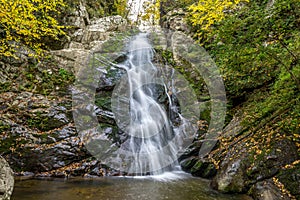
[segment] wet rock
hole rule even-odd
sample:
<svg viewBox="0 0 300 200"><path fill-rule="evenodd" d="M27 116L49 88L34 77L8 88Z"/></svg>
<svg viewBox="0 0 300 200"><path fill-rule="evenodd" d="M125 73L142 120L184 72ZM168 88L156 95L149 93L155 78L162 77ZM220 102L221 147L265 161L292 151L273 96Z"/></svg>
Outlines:
<svg viewBox="0 0 300 200"><path fill-rule="evenodd" d="M71 98L69 91L63 91L63 96L52 90L49 96L36 93L41 91L34 90L30 92L21 91L17 86L22 86L24 76L16 77L23 65L27 65L32 62L26 55L24 50L25 57L17 61L0 62L0 68L1 66L6 70L1 70L0 75L0 84L3 91L0 95L0 109L1 113L0 126L1 130L0 147L2 155L6 158L18 175L43 176L52 176L63 177L70 174L80 176L87 174L94 176L99 176L103 175L102 165L97 161L85 161L92 156L86 149L77 132L72 115L73 114ZM118 37L113 43L109 43L105 45L106 41L115 36L116 32L124 30L127 25L127 21L120 16L113 16L90 20L87 13L85 0L80 0L78 7L74 9L70 16L66 16L65 23L70 25L77 26L77 30L73 29L74 33L70 38L70 41L65 45L66 49L54 48L59 50L52 51L52 55L59 65L59 68L55 69L43 68L36 62L33 70L37 70L40 75L32 75L37 84L41 79L42 74L49 76L53 75L55 70L63 69L74 74L77 78L86 77L87 68L91 61L90 59L95 51L109 50L110 58L113 62L120 63L126 59L125 53L114 52L125 47L121 44ZM103 128L103 134L111 138L112 141L116 143L126 139L123 133L117 129L114 120L114 116L106 102L110 99L112 90L124 72L117 68L109 67L105 66L106 73L96 74L101 81L96 80L95 89L101 97L100 106L95 106L93 102L89 105L93 112ZM82 102L91 97L79 94L78 97ZM94 75L94 72L89 71L90 75ZM96 67L100 67L99 62ZM105 98L101 95L105 93ZM89 75L86 80L91 77Z"/></svg>
<svg viewBox="0 0 300 200"><path fill-rule="evenodd" d="M212 187L222 192L229 193L239 193L246 192L248 188L246 186L246 180L244 172L245 168L245 166L243 162L242 163L242 158L240 158L236 160L230 160L230 159L223 161L217 174L214 178L212 182Z"/></svg>
<svg viewBox="0 0 300 200"><path fill-rule="evenodd" d="M243 118L242 118L240 113L236 114L235 114L229 124L224 128L223 132L223 136L228 137L233 137L238 134L239 134L243 127L242 128L241 122Z"/></svg>
<svg viewBox="0 0 300 200"><path fill-rule="evenodd" d="M235 156L235 152L230 149L226 156L223 160L217 173L212 182L213 188L226 193L236 193L247 192L251 186L258 182L262 182L273 177L282 171L282 168L290 163L292 163L299 158L297 154L297 149L294 143L287 139L283 139L274 143L269 153L261 155L259 159L251 161L251 156L245 153L241 152L239 156ZM246 150L241 147L241 151ZM236 145L243 145L243 143L239 143L241 144ZM291 185L291 188L295 187ZM279 189L277 193L280 193ZM298 184L296 187L300 186Z"/></svg>
<svg viewBox="0 0 300 200"><path fill-rule="evenodd" d="M74 162L71 164L67 166L53 170L49 172L41 172L36 174L35 176L38 177L55 177L64 178L80 176L83 177L89 177L93 178L94 177L98 177L107 175L107 167L103 165L98 161L93 158L89 158L87 159L82 161Z"/></svg>
<svg viewBox="0 0 300 200"><path fill-rule="evenodd" d="M249 146L249 138L244 138L247 142L242 139L238 140L229 148L215 154L215 159L220 161L219 168L216 175L213 179L211 184L213 188L225 193L244 193L249 191L255 199L280 199L285 197L278 187L273 187L269 180L270 180L274 177L280 177L280 181L284 184L285 188L293 195L298 196L300 187L299 184L299 171L299 166L289 169L285 169L286 166L290 166L299 159L296 145L290 140L285 138L281 138L268 143L269 147L264 147L257 145L257 147L248 148L247 143ZM223 131L223 137L236 138L243 129L241 123L243 116L239 113L234 116L232 120ZM269 149L264 152L259 149ZM221 157L216 156L217 154L222 155ZM252 150L257 148L255 152Z"/></svg>
<svg viewBox="0 0 300 200"><path fill-rule="evenodd" d="M191 172L191 170L195 164L196 164L198 160L197 157L191 157L184 159L180 161L180 165L182 170L189 173Z"/></svg>
<svg viewBox="0 0 300 200"><path fill-rule="evenodd" d="M33 177L36 175L32 172L30 172L24 171L26 172L21 171L23 172L17 172L16 171L15 176L24 176L28 178Z"/></svg>
<svg viewBox="0 0 300 200"><path fill-rule="evenodd" d="M251 167L248 168L247 173L249 180L252 180L253 182L257 181L261 181L272 177L277 174L281 171L283 167L299 159L299 155L297 153L297 148L294 143L287 139L283 139L275 142L271 149L273 149L267 154L266 154L261 158L255 161L255 164Z"/></svg>
<svg viewBox="0 0 300 200"><path fill-rule="evenodd" d="M16 124L11 123L10 128L10 134L6 137L2 137L2 138L1 148L8 149L5 153L12 167L18 171L26 171L35 173L43 171L50 171L54 169L63 167L75 161L83 159L90 156L83 146L77 134L75 127L68 125L59 130L53 130L47 133L41 134L39 133ZM2 144L7 144L4 147ZM13 148L13 151L8 150ZM6 122L10 124L10 121Z"/></svg>
<svg viewBox="0 0 300 200"><path fill-rule="evenodd" d="M272 180L269 179L255 184L254 184L250 190L250 194L252 195L255 200L280 200L288 200L290 199L288 195L281 193L278 188L276 185L275 186Z"/></svg>
<svg viewBox="0 0 300 200"><path fill-rule="evenodd" d="M76 128L73 126L66 126L60 130L54 131L54 133L50 135L56 139L56 141L57 141L69 138L77 135Z"/></svg>
<svg viewBox="0 0 300 200"><path fill-rule="evenodd" d="M23 92L19 93L4 93L0 95L0 102L6 102L7 110L3 116L3 118L14 118L14 124L19 124L17 125L13 125L11 131L17 133L14 135L21 135L21 126L17 126L20 125L26 124L25 129L34 127L40 130L45 131L60 127L70 122L71 122L69 111L65 107L61 106L57 106L58 102L55 100L50 100L45 96L28 92ZM24 133L29 130L23 130Z"/></svg>
<svg viewBox="0 0 300 200"><path fill-rule="evenodd" d="M193 166L191 169L191 174L194 176L205 178L212 178L217 172L217 171L213 163L201 159L201 160L199 159Z"/></svg>
<svg viewBox="0 0 300 200"><path fill-rule="evenodd" d="M207 158L201 158L199 157L199 153L201 146L203 142L201 141L196 141L191 145L186 150L179 158L179 162L182 169L183 170L187 172L192 174L194 176L205 178L210 178L214 177L217 171L215 165Z"/></svg>
<svg viewBox="0 0 300 200"><path fill-rule="evenodd" d="M13 172L8 164L4 158L0 157L0 199L3 200L9 200L11 195L13 191L14 181Z"/></svg>
<svg viewBox="0 0 300 200"><path fill-rule="evenodd" d="M56 128L60 127L70 122L69 116L68 118L67 115L67 109L63 106L55 106L50 108L48 114L47 113L47 118L49 119L47 123L49 129Z"/></svg>
<svg viewBox="0 0 300 200"><path fill-rule="evenodd" d="M123 75L124 75L125 71L117 68L109 68L108 70L104 69L101 74L99 83L97 87L97 91L108 91L113 90L114 86L118 83Z"/></svg>
<svg viewBox="0 0 300 200"><path fill-rule="evenodd" d="M95 112L97 116L99 122L102 123L113 124L114 126L115 122L114 120L115 118L114 113L109 111L103 110L97 107L95 108Z"/></svg>
<svg viewBox="0 0 300 200"><path fill-rule="evenodd" d="M199 151L201 147L202 143L201 141L196 141L192 143L179 158L178 160L180 161L190 157L198 157L199 155Z"/></svg>

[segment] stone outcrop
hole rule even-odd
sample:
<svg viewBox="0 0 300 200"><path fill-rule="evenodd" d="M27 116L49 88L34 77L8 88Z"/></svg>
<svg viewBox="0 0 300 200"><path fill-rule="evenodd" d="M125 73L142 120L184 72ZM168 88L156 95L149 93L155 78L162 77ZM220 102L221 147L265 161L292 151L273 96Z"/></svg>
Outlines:
<svg viewBox="0 0 300 200"><path fill-rule="evenodd" d="M70 10L67 16L64 17L63 22L67 25L73 26L77 28L84 29L90 22L89 15L87 11L86 5L86 1L84 0L80 0L78 6L77 4L77 9Z"/></svg>
<svg viewBox="0 0 300 200"><path fill-rule="evenodd" d="M3 200L9 200L11 195L13 191L14 182L13 173L13 172L8 164L4 158L0 157L0 199Z"/></svg>
<svg viewBox="0 0 300 200"><path fill-rule="evenodd" d="M93 45L96 41L104 41L108 39L110 37L115 35L114 33L118 31L123 31L125 30L127 25L127 21L123 18L120 16L108 16L110 17L99 18L101 19L92 20L89 25L88 25L84 28L78 29L71 37L71 41L72 41L69 45L70 48L75 47L74 45L80 43L84 46L79 46L81 47L85 47L85 49L92 49Z"/></svg>
<svg viewBox="0 0 300 200"><path fill-rule="evenodd" d="M55 59L59 63L66 69L70 70L76 74L82 66L86 66L89 62L89 58L93 52L96 52L104 48L103 44L109 40L115 37L117 33L125 30L127 26L126 20L120 16L111 16L108 17L92 20L89 25L77 30L76 32L72 34L70 42L66 44L64 49L56 50L51 52ZM119 44L123 42L119 40L118 44L114 43L114 45L121 47L123 46Z"/></svg>
<svg viewBox="0 0 300 200"><path fill-rule="evenodd" d="M255 200L275 200L273 199L287 200L292 199L286 194L285 194L278 190L278 187L275 185L274 184L272 180L268 179L254 184L250 190L250 192Z"/></svg>
<svg viewBox="0 0 300 200"><path fill-rule="evenodd" d="M94 58L92 56L94 52L110 47L110 52L119 51L124 49L125 37L119 38L115 41L107 42L113 40L118 33L126 29L126 20L119 16L114 16L90 20L82 3L81 3L73 18L67 24L79 27L76 32L70 36L71 40L66 44L64 49L51 51L55 64L48 69L47 63L31 63L35 68L33 74L24 68L25 73L19 70L27 66L29 62L26 58L23 63L0 63L5 70L1 71L1 83L8 85L6 90L0 94L0 107L1 117L0 122L1 138L0 149L2 154L10 164L16 175L65 177L68 176L99 176L118 173L108 169L103 163L94 159L85 148L83 143L78 135L74 122L72 112L72 86L67 87L58 85L53 88L50 94L46 95L36 89L30 90L20 90L20 85L24 85L24 74L27 82L34 81L41 84L45 80L51 82L54 74L60 74L61 82L68 78L69 74L79 75L85 73L85 69ZM101 82L99 76L99 83L97 87L95 112L100 123L108 128L103 130L105 134L113 136L115 134L114 123L114 116L108 108L107 104L110 102L110 98L113 88L121 74L118 70L112 68L107 65L102 65ZM120 57L118 53L112 55L112 61L115 59L121 62L126 58ZM20 78L14 78L20 73Z"/></svg>
<svg viewBox="0 0 300 200"><path fill-rule="evenodd" d="M170 30L177 31L181 31L187 33L189 33L190 32L189 27L186 22L185 20L186 12L182 10L184 9L179 8L169 12L163 17L162 27Z"/></svg>
<svg viewBox="0 0 300 200"><path fill-rule="evenodd" d="M232 120L223 131L223 137L227 138L232 137L237 139L232 142L228 142L227 147L219 146L213 150L209 156L201 160L197 155L201 146L202 142L195 142L186 152L182 157L180 164L184 170L193 174L193 175L212 179L211 185L215 189L225 193L249 193L255 199L260 200L283 199L289 199L294 198L299 199L300 180L299 167L299 156L296 145L290 140L285 138L272 141L266 152L260 152L259 156L255 156L252 149L259 149L258 145L250 147L247 139L253 137L249 132L247 137L239 135L243 129L242 123L243 117L240 113L235 115Z"/></svg>

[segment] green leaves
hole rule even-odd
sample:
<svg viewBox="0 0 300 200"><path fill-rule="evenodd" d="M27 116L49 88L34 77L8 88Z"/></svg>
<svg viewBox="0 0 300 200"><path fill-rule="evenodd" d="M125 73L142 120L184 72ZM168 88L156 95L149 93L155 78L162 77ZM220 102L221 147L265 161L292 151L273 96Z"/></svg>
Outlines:
<svg viewBox="0 0 300 200"><path fill-rule="evenodd" d="M250 129L254 128L259 136L261 131L256 131L260 129L264 130L266 135L271 135L273 134L290 138L300 147L299 133L300 129L299 107L300 69L300 36L299 32L300 16L300 2L297 0L290 0L276 1L273 5L265 1L252 1L239 7L226 14L220 14L218 18L202 18L201 24L196 19L203 16L212 17L207 13L212 12L213 6L208 9L203 9L206 5L217 1L211 0L208 2L195 4L189 8L194 9L188 18L192 23L196 36L213 57L223 76L228 97L234 107L238 105L242 108L245 118L242 124ZM193 16L194 10L201 13ZM208 24L204 20L212 20Z"/></svg>

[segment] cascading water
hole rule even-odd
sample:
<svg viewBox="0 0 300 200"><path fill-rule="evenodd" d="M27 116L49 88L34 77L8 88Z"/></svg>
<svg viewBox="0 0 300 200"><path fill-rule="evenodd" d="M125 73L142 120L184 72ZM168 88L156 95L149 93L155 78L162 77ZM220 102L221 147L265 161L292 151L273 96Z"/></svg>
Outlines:
<svg viewBox="0 0 300 200"><path fill-rule="evenodd" d="M162 70L157 68L152 62L154 54L154 51L147 38L147 33L140 33L131 41L128 48L129 52L127 61L121 67L126 70L126 74L115 89L112 99L112 108L116 116L116 121L118 125L128 136L127 140L121 144L120 148L117 152L118 156L116 156L121 163L129 161L123 169L131 174L137 175L154 174L162 173L167 167L169 171L176 163L179 151L181 151L180 146L183 140L182 138L186 136L185 132L189 131L195 133L195 129L187 123L187 121L179 114L179 106L174 103L176 96L171 94L176 92L168 90L172 88L172 79L168 84L164 83L164 79L162 75ZM175 71L169 70L170 75ZM119 156L123 153L123 159Z"/></svg>
<svg viewBox="0 0 300 200"><path fill-rule="evenodd" d="M157 3L157 1L155 0L128 0L127 3L128 14L128 18L132 24L134 24L141 30L147 30L152 29L159 24L159 20L154 17L154 14L150 14L148 10L147 12L148 9L152 10L155 9L155 3ZM147 15L148 20L144 20L143 18Z"/></svg>
<svg viewBox="0 0 300 200"><path fill-rule="evenodd" d="M156 175L174 169L180 156L193 141L198 130L197 123L200 113L198 100L193 90L187 80L173 68L159 62L148 38L153 38L153 44L172 52L174 56L183 55L196 65L201 65L193 55L199 55L203 62L207 61L205 52L193 43L184 35L177 33L165 32L157 28L154 32L140 33L131 38L127 46L126 61L119 63L120 58L124 59L124 54L120 52L110 52L110 48L104 48L94 52L88 60L87 67L78 74L79 78L73 94L74 120L79 131L81 139L90 153L103 163L123 174L134 175ZM109 76L116 73L118 78L111 97L111 113L106 113L110 119L114 117L116 124L99 124L97 117L94 94L98 84L98 78L102 77L101 73ZM140 9L143 1L134 1L136 6L131 16L137 16L136 10L143 13ZM116 45L113 39L102 46L107 47ZM188 47L192 47L191 55L187 52ZM122 68L125 73L120 70L115 68ZM117 65L112 59L118 62ZM115 55L120 56L116 59ZM211 77L209 73L207 77Z"/></svg>
<svg viewBox="0 0 300 200"><path fill-rule="evenodd" d="M110 48L101 50L92 54L85 67L78 74L78 80L73 92L73 114L75 123L81 139L90 153L103 163L110 167L126 174L136 175L159 174L173 167L178 159L195 138L198 130L197 123L199 119L201 105L189 83L183 76L174 69L165 64L159 62L148 38L153 38L153 44L160 48L162 47L173 53L174 59L185 58L202 76L207 85L211 99L211 119L207 133L198 155L204 157L216 144L216 138L223 128L226 109L226 99L223 82L213 61L205 51L183 34L177 32L171 33L152 32L150 33L141 33L131 38L125 55L120 52L109 52ZM98 80L102 75L109 77L113 76L116 84L111 97L111 112L98 109L95 105L95 90L98 86ZM97 116L100 111L104 118L114 118L115 123L110 120L105 124L101 124ZM104 48L116 44L108 41ZM203 102L205 107L207 102ZM118 63L111 61L112 59ZM123 68L121 70L115 68Z"/></svg>

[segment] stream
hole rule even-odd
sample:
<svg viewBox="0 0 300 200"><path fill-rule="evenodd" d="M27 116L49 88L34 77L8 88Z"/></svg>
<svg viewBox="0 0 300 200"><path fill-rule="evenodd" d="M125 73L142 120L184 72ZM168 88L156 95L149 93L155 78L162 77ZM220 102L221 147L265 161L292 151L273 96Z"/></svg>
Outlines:
<svg viewBox="0 0 300 200"><path fill-rule="evenodd" d="M12 200L89 200L87 199L96 200L163 200L167 199L174 200L248 200L252 199L245 195L221 194L214 190L210 189L208 180L193 177L188 174L181 172L169 172L159 176L141 177L114 177L92 178L76 178L64 179L54 178L30 179L16 180L14 191L12 196Z"/></svg>

